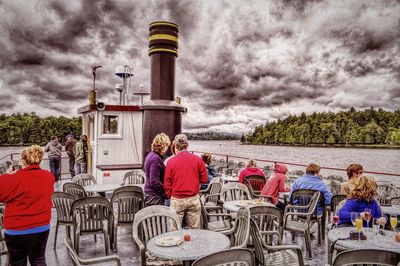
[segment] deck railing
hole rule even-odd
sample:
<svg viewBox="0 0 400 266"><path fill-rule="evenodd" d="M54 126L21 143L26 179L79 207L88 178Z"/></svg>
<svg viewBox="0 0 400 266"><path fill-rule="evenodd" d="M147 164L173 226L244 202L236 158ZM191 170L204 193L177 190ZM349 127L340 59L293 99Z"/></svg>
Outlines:
<svg viewBox="0 0 400 266"><path fill-rule="evenodd" d="M251 158L258 162L273 163L271 164L279 163L284 164L292 166L298 166L305 167L308 165L304 164L288 162L274 160L270 160L255 158ZM250 158L246 157L245 157L234 155L215 153L207 152L208 153L214 156L219 157L224 157L227 163L231 160L230 158L238 159L246 161ZM395 176L400 177L400 173L390 173L386 172L370 171L364 171L366 170L362 171L365 173L377 175L390 176ZM342 168L323 166L321 166L321 169L323 169L346 172L346 169ZM207 153L203 151L196 151L192 150L191 152L196 154L200 154L205 153Z"/></svg>
<svg viewBox="0 0 400 266"><path fill-rule="evenodd" d="M60 167L61 179L70 179L71 177L69 171L69 158L66 153L67 152L63 151L61 156ZM10 153L0 158L0 163L2 163L8 161L19 161L20 159L20 153ZM42 168L50 171L49 159L46 157L41 161L41 166Z"/></svg>

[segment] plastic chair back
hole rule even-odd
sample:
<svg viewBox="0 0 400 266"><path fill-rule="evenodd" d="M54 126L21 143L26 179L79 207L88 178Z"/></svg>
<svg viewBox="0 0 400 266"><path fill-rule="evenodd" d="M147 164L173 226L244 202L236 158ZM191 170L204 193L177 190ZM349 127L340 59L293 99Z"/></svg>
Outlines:
<svg viewBox="0 0 400 266"><path fill-rule="evenodd" d="M76 183L74 183L68 182L63 185L63 192L68 193L72 195L77 199L83 198L87 197L87 195L83 186Z"/></svg>
<svg viewBox="0 0 400 266"><path fill-rule="evenodd" d="M135 170L125 173L123 180L123 185L140 184L144 184L145 182L145 175L143 171L141 170Z"/></svg>
<svg viewBox="0 0 400 266"><path fill-rule="evenodd" d="M249 191L247 186L243 184L235 182L231 182L224 185L223 186L221 190L220 196L220 200L223 202L237 200L244 200L251 199L252 197L250 191Z"/></svg>
<svg viewBox="0 0 400 266"><path fill-rule="evenodd" d="M225 266L230 266L234 265L241 266L251 266L255 265L254 256L251 250L239 248L230 249L211 254L195 261L191 266L208 266L212 265Z"/></svg>
<svg viewBox="0 0 400 266"><path fill-rule="evenodd" d="M397 265L400 261L400 253L392 251L385 250L379 249L380 250L372 249L358 249L352 250L342 252L337 255L334 261L333 266L351 265L378 265L382 266L393 265Z"/></svg>

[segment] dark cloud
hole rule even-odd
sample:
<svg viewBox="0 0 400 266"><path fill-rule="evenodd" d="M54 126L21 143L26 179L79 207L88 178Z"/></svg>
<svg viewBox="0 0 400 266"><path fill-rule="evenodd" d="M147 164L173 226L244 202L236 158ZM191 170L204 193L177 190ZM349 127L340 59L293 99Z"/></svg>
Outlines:
<svg viewBox="0 0 400 266"><path fill-rule="evenodd" d="M15 98L9 95L1 95L0 93L0 110L3 111L9 109L11 109L15 107L17 103L16 104Z"/></svg>
<svg viewBox="0 0 400 266"><path fill-rule="evenodd" d="M34 111L42 115L56 114L75 115L76 108L87 102L87 94L92 86L91 65L102 65L98 72L97 88L100 100L111 103L118 98L113 87L122 81L113 75L116 65L128 65L133 67L132 92L141 82L149 89L148 24L157 20L173 21L179 25L179 55L176 66L176 91L190 111L183 118L185 130L209 129L224 131L246 132L256 125L292 114L345 109L351 107L362 108L372 106L393 109L399 107L400 57L400 5L398 1L266 1L262 0L240 1L185 0L151 1L106 0L96 1L0 1L0 25L2 32L0 39L0 90L3 95L0 99L1 112Z"/></svg>

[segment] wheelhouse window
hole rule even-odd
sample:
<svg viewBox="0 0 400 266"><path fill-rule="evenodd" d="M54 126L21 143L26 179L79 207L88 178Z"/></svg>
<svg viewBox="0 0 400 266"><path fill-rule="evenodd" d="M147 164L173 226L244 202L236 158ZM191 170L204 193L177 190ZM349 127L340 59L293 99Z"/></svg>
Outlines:
<svg viewBox="0 0 400 266"><path fill-rule="evenodd" d="M103 130L102 134L117 135L120 133L118 131L119 127L118 125L119 121L118 116L116 115L103 115Z"/></svg>

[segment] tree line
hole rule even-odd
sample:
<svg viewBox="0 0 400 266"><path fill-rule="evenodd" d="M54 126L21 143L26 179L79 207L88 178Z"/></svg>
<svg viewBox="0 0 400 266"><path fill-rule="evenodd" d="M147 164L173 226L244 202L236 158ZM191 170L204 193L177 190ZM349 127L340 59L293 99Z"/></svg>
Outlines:
<svg viewBox="0 0 400 266"><path fill-rule="evenodd" d="M384 144L396 146L400 144L400 109L392 112L384 110L380 107L377 111L373 106L372 108L358 111L351 107L348 111L342 111L337 113L329 112L312 113L310 116L303 113L299 115L290 115L286 118L260 125L255 127L254 131L247 134L243 134L241 138L241 143L260 144L318 145L327 144L333 145L337 144L344 145L356 145L360 144L365 145L379 145Z"/></svg>
<svg viewBox="0 0 400 266"><path fill-rule="evenodd" d="M207 131L208 132L190 133L183 133L186 134L189 140L238 140L240 139L240 135L231 134L227 133L222 133Z"/></svg>
<svg viewBox="0 0 400 266"><path fill-rule="evenodd" d="M66 135L73 134L78 137L81 135L81 117L68 118L63 116L57 117L52 116L46 117L40 117L34 113L17 113L12 115L0 114L0 145L9 145L32 144L45 145L53 135L57 136L64 145Z"/></svg>

